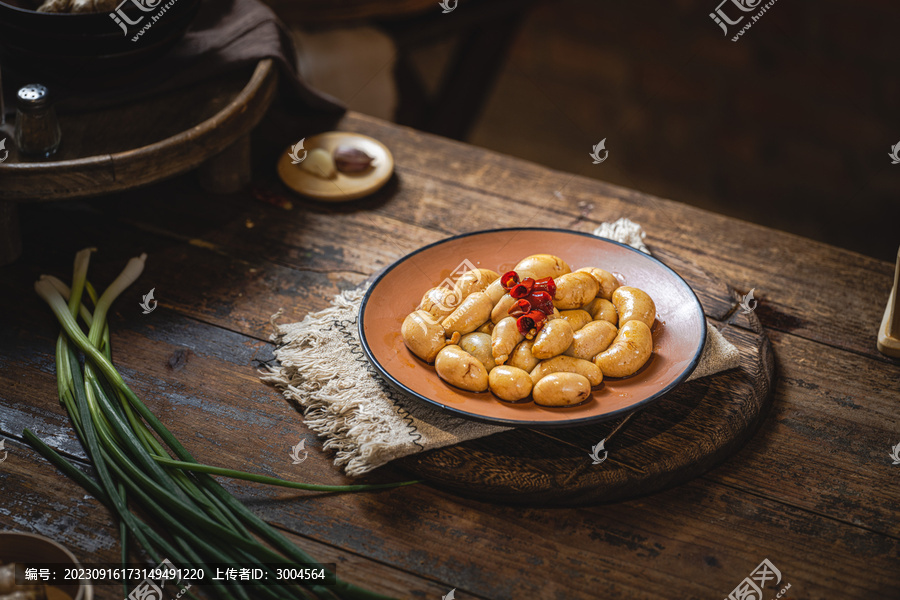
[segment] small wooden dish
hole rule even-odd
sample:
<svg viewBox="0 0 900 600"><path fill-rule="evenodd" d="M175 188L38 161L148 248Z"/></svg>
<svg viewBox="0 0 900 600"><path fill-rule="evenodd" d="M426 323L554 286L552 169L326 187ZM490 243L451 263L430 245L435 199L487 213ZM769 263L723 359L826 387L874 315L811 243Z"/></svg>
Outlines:
<svg viewBox="0 0 900 600"><path fill-rule="evenodd" d="M293 164L289 148L280 158L277 168L280 179L290 188L300 194L317 200L329 202L342 202L354 200L370 195L385 185L392 175L394 164L391 152L379 141L364 135L340 131L333 131L320 134L307 138L304 144L304 150L308 152L319 147L331 153L339 146L348 145L358 148L374 158L373 163L367 170L360 173L345 173L338 171L334 177L330 179L319 177L301 168L301 164Z"/></svg>

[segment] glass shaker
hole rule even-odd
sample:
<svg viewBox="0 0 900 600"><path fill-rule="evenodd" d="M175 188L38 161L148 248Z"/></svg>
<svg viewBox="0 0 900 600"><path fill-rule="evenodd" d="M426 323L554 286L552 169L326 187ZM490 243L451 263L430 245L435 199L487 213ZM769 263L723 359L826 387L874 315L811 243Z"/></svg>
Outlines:
<svg viewBox="0 0 900 600"><path fill-rule="evenodd" d="M19 90L16 97L16 117L14 137L20 153L26 155L48 157L55 153L60 145L61 137L61 132L49 90L46 86L39 84L28 84Z"/></svg>

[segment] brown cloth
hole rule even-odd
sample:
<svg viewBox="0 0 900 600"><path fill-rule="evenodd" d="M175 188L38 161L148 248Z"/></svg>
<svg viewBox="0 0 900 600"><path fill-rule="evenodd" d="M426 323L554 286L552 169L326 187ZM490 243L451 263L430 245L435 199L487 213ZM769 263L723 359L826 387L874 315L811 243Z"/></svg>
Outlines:
<svg viewBox="0 0 900 600"><path fill-rule="evenodd" d="M231 72L250 69L264 58L272 58L280 68L282 88L289 106L330 113L342 113L345 109L339 101L310 87L299 78L295 47L289 30L271 9L257 0L204 0L195 19L183 38L165 54L149 64L118 75L114 84L101 89L70 89L63 84L55 84L51 89L58 101L57 110L63 112L76 112L118 105L185 87ZM21 86L33 82L27 76L3 69L3 82L7 113L15 111L15 92Z"/></svg>

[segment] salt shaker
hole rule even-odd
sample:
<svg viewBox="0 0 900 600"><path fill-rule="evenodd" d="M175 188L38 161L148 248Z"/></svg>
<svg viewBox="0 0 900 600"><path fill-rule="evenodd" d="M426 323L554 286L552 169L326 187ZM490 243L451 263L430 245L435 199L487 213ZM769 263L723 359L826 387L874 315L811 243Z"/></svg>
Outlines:
<svg viewBox="0 0 900 600"><path fill-rule="evenodd" d="M61 132L49 90L46 86L39 84L28 84L19 90L16 97L16 107L15 138L20 154L47 157L55 153L60 145L61 137Z"/></svg>

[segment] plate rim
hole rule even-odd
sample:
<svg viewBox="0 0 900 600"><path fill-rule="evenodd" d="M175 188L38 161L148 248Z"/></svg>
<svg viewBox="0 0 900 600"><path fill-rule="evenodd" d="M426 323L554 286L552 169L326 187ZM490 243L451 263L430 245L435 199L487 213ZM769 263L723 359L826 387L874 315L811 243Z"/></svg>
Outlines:
<svg viewBox="0 0 900 600"><path fill-rule="evenodd" d="M399 258L386 268L371 282L362 299L357 317L357 324L361 347L370 363L392 386L407 394L459 417L494 425L513 427L525 427L545 429L575 427L610 420L632 413L660 399L692 374L699 363L708 336L706 317L702 304L691 286L676 272L662 261L627 244L591 233L557 228L523 227L513 227L482 230L454 235L423 246ZM657 263L671 274L687 288L700 311L701 317L701 342L690 363L681 374L666 386L648 397L633 405L600 415L560 421L527 421L488 417L473 414L429 398L409 388L388 372L380 363L370 349L364 328L365 311L372 293L384 277L397 267L419 253L441 244L476 235L507 232L522 232L524 231L550 232L571 234L605 241L623 247Z"/></svg>

